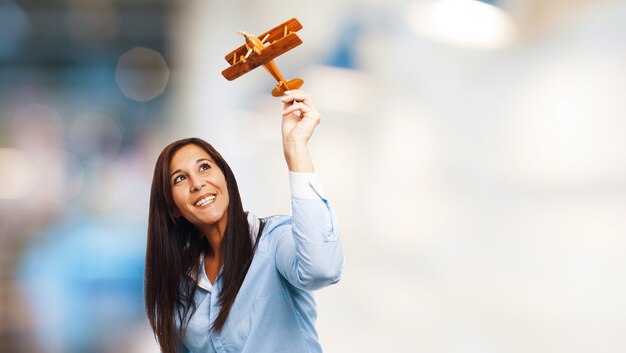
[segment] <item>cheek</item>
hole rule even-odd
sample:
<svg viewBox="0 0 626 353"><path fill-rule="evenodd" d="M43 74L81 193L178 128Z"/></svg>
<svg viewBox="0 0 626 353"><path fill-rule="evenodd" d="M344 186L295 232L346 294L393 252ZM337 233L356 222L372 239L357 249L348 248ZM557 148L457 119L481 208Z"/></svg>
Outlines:
<svg viewBox="0 0 626 353"><path fill-rule="evenodd" d="M182 209L184 207L185 203L184 201L185 199L183 195L175 190L173 190L172 193L172 195L174 202L178 209Z"/></svg>
<svg viewBox="0 0 626 353"><path fill-rule="evenodd" d="M225 211L227 211L229 206L229 201L230 201L228 193L226 193L223 198L224 202L223 209L224 207Z"/></svg>
<svg viewBox="0 0 626 353"><path fill-rule="evenodd" d="M230 199L227 184L225 180L222 181L222 182L224 193L224 198L226 206L230 205L229 204Z"/></svg>

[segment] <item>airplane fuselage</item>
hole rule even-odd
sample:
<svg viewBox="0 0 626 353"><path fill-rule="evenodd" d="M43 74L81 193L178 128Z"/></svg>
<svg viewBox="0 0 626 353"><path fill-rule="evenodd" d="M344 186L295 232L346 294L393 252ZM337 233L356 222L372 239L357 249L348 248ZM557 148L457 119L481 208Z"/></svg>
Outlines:
<svg viewBox="0 0 626 353"><path fill-rule="evenodd" d="M259 38L248 34L244 32L240 32L245 38L246 44L248 48L253 50L257 55L260 55L262 50L266 47ZM275 60L271 60L263 64L264 68L273 76L275 80L279 82L284 84L286 80L285 80L277 66L274 61Z"/></svg>
<svg viewBox="0 0 626 353"><path fill-rule="evenodd" d="M296 19L292 19L284 24L265 33L262 39L256 36L251 35L243 31L237 32L245 37L245 45L228 54L225 59L232 62L231 67L222 72L225 78L232 80L253 69L262 65L272 76L278 83L272 91L272 95L278 97L283 95L286 90L298 89L303 85L304 81L299 78L287 80L283 77L273 58L290 49L302 43L302 41L292 31L296 31L302 28L300 24ZM248 59L253 52L257 56ZM270 38L269 44L264 43Z"/></svg>

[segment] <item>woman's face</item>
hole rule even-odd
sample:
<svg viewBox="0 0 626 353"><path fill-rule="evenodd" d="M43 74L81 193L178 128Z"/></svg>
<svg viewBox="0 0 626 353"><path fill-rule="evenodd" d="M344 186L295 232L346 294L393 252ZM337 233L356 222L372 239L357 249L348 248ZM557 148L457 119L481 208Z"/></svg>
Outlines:
<svg viewBox="0 0 626 353"><path fill-rule="evenodd" d="M173 156L170 166L170 182L173 199L181 215L187 220L203 231L216 226L220 230L224 231L227 221L227 211L229 203L229 198L225 176L209 154L202 148L194 144L189 144L180 148Z"/></svg>

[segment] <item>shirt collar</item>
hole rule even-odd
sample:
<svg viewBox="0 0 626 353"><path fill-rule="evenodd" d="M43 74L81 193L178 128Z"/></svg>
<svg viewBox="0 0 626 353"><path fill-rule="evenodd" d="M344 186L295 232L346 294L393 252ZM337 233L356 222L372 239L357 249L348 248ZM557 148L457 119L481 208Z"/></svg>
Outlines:
<svg viewBox="0 0 626 353"><path fill-rule="evenodd" d="M204 256L200 256L199 260L200 264L200 269L201 273L198 277L197 283L199 287L204 289L210 292L213 290L213 286L209 280L206 274L204 264ZM253 244L255 243L257 238L256 236L258 232L260 225L260 219L250 212L247 212L247 218L249 225L250 230L250 234ZM195 280L195 275L192 273L188 273L187 276L194 280Z"/></svg>

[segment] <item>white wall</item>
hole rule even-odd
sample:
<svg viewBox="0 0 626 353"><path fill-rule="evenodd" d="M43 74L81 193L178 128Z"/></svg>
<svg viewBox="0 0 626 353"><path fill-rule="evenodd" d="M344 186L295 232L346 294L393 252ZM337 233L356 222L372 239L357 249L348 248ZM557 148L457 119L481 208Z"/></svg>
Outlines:
<svg viewBox="0 0 626 353"><path fill-rule="evenodd" d="M305 43L277 60L287 77L300 74L324 116L312 143L316 166L337 209L348 263L341 284L318 292L320 337L327 352L622 352L626 347L626 280L626 216L626 7L622 1L581 14L577 19L518 41L505 50L485 51L449 47L412 34L401 20L408 3L357 2L341 5L312 2L247 2L189 1L173 20L172 45L178 56L171 85L177 91L171 114L172 136L196 135L210 140L230 160L238 176L246 206L260 215L289 212L287 175L280 147L280 103L268 94L275 82L260 68L230 83L219 74L228 66L222 56L243 42L233 33L238 28L257 34L291 17L298 17L305 27L299 34ZM359 72L322 67L341 33L341 22L349 20L360 21L363 35L354 41Z"/></svg>

